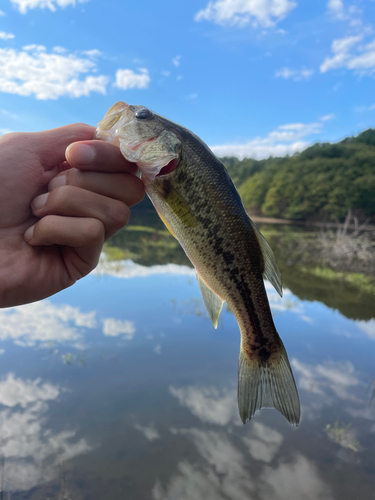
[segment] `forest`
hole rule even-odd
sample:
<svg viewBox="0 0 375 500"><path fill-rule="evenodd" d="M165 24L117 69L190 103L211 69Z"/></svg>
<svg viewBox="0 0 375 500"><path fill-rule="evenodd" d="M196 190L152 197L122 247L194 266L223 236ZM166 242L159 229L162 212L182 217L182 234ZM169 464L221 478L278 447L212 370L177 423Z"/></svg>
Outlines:
<svg viewBox="0 0 375 500"><path fill-rule="evenodd" d="M244 159L240 161L234 157L221 158L237 187L245 207L250 214L271 217L311 221L343 220L350 209L361 221L368 217L375 223L375 129L369 129L354 137L349 137L337 143L318 143L292 156L269 158L265 160Z"/></svg>

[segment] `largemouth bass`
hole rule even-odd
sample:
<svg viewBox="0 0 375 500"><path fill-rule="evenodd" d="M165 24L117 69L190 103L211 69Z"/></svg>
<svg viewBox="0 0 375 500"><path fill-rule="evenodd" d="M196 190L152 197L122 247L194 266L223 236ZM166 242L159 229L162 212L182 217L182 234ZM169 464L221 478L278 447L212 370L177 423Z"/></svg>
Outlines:
<svg viewBox="0 0 375 500"><path fill-rule="evenodd" d="M263 278L267 278L282 296L281 276L272 250L244 209L239 195L225 167L202 140L189 130L155 113L143 106L134 106L118 101L98 124L96 138L118 145L126 160L137 163L148 195L165 225L177 239L195 268L201 293L210 318L216 329L224 300L233 312L240 328L241 338L238 372L238 404L240 416L243 422L249 421L256 411L264 407L274 407L283 414L292 425L298 425L300 418L300 404L296 386L285 348L273 322Z"/></svg>

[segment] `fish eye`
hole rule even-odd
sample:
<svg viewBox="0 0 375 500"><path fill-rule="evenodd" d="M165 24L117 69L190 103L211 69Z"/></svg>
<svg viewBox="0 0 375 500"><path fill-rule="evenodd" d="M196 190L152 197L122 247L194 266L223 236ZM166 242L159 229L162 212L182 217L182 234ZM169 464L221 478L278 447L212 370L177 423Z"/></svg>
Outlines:
<svg viewBox="0 0 375 500"><path fill-rule="evenodd" d="M139 119L145 119L149 118L153 116L152 112L147 108L142 108L135 113L135 117Z"/></svg>

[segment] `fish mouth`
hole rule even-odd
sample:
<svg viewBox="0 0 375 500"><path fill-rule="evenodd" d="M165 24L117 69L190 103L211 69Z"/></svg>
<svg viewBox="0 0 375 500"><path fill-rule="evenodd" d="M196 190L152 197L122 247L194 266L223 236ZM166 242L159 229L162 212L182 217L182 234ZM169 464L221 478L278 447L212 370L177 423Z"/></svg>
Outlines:
<svg viewBox="0 0 375 500"><path fill-rule="evenodd" d="M179 161L177 158L173 158L168 164L161 168L160 172L155 176L157 177L161 177L167 175L173 171L177 166Z"/></svg>

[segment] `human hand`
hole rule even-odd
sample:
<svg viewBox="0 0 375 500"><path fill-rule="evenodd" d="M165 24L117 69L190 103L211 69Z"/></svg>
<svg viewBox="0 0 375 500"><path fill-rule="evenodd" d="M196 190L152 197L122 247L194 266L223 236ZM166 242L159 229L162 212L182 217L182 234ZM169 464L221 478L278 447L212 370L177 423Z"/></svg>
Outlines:
<svg viewBox="0 0 375 500"><path fill-rule="evenodd" d="M86 124L73 124L52 130L34 133L12 133L0 137L0 307L7 307L43 299L71 285L96 267L104 241L127 223L129 219L129 207L141 201L144 195L143 181L136 177L137 166L125 160L118 147L103 141L92 140L96 129Z"/></svg>

